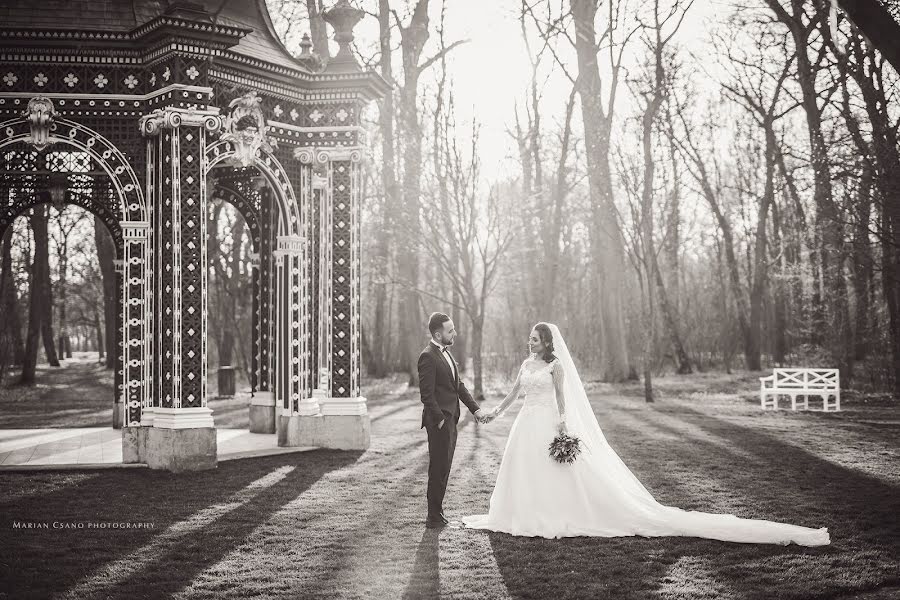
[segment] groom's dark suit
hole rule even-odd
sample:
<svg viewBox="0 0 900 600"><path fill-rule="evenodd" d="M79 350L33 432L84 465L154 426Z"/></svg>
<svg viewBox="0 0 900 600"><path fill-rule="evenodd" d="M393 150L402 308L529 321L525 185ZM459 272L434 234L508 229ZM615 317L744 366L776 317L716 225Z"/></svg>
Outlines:
<svg viewBox="0 0 900 600"><path fill-rule="evenodd" d="M422 427L426 428L428 438L429 462L427 495L429 520L439 520L442 513L442 504L448 481L457 439L457 426L460 416L459 400L463 402L473 414L480 408L458 375L458 368L448 350L443 350L433 343L429 343L419 356L418 369L421 400L423 404ZM452 368L441 352L446 352L456 368ZM445 425L437 427L443 419Z"/></svg>

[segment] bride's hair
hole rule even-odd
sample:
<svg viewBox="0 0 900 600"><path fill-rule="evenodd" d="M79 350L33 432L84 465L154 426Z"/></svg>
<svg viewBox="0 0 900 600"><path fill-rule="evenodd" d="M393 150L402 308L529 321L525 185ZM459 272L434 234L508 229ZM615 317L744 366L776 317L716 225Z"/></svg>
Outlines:
<svg viewBox="0 0 900 600"><path fill-rule="evenodd" d="M542 322L535 325L533 329L538 333L540 339L545 346L545 351L542 357L545 362L550 363L557 358L554 354L553 337L552 332L547 324Z"/></svg>

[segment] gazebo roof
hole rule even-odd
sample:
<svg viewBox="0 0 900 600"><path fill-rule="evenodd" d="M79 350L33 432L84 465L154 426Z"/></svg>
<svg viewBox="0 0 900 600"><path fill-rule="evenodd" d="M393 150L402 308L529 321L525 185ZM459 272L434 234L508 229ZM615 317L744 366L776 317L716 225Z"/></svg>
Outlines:
<svg viewBox="0 0 900 600"><path fill-rule="evenodd" d="M189 2L181 0L43 0L38 10L33 0L4 0L0 5L0 22L2 29L126 33L141 27L159 16L168 15L192 21L199 21L243 30L245 34L231 50L237 54L275 64L287 65L304 70L308 70L291 55L275 33L265 0L194 0Z"/></svg>

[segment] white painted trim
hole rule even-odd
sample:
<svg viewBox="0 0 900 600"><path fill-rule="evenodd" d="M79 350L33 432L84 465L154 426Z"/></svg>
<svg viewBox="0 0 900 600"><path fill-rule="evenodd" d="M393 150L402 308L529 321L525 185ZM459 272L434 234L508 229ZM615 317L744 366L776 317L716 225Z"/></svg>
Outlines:
<svg viewBox="0 0 900 600"><path fill-rule="evenodd" d="M291 131L302 133L338 132L358 132L365 133L364 127L358 125L342 126L313 126L309 127L299 126L272 120L267 120L267 123L270 128L280 128Z"/></svg>
<svg viewBox="0 0 900 600"><path fill-rule="evenodd" d="M320 407L322 416L359 416L368 414L367 407L367 399L361 396L353 398L341 398L327 397L322 399Z"/></svg>
<svg viewBox="0 0 900 600"><path fill-rule="evenodd" d="M297 414L301 416L320 416L320 407L318 399L314 396L303 400L298 403L298 409Z"/></svg>
<svg viewBox="0 0 900 600"><path fill-rule="evenodd" d="M155 407L144 407L141 412L141 418L140 425L143 427L150 427L154 426L155 414L154 416Z"/></svg>
<svg viewBox="0 0 900 600"><path fill-rule="evenodd" d="M205 93L212 93L212 87L171 84L165 87L146 94L105 94L101 93L93 94L57 92L38 92L34 91L22 92L0 92L0 98L28 98L38 95L53 99L104 100L143 101L147 101L171 91L181 91Z"/></svg>
<svg viewBox="0 0 900 600"><path fill-rule="evenodd" d="M274 394L270 391L256 391L251 399L250 404L252 406L275 406L275 399Z"/></svg>
<svg viewBox="0 0 900 600"><path fill-rule="evenodd" d="M212 410L205 406L200 407L176 408L168 408L158 407L154 408L155 417L154 422L154 427L168 429L207 428L214 428L214 424L212 416Z"/></svg>

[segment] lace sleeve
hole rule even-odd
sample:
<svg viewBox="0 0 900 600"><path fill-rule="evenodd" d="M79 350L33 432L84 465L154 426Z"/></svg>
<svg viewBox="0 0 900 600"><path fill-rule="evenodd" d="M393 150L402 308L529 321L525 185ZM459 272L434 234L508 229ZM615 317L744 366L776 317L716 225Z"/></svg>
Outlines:
<svg viewBox="0 0 900 600"><path fill-rule="evenodd" d="M565 378L565 372L560 361L556 360L551 369L555 392L556 399L560 422L564 423L566 419L566 408L564 388Z"/></svg>

